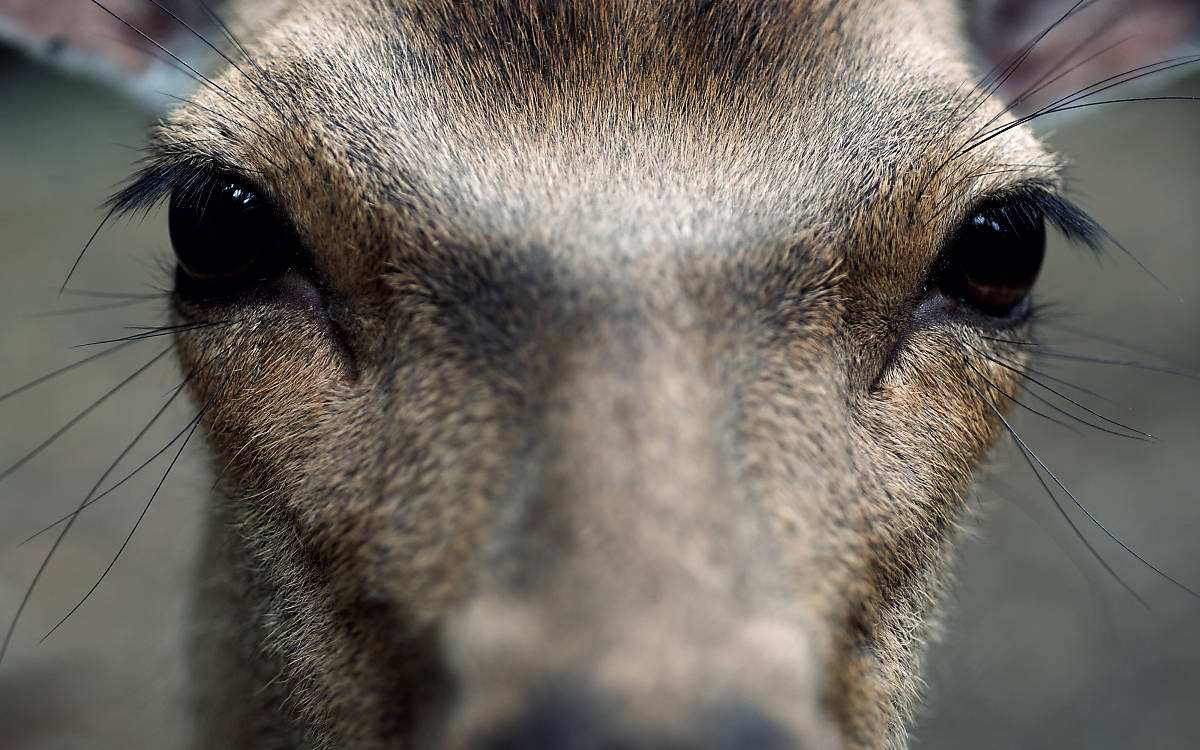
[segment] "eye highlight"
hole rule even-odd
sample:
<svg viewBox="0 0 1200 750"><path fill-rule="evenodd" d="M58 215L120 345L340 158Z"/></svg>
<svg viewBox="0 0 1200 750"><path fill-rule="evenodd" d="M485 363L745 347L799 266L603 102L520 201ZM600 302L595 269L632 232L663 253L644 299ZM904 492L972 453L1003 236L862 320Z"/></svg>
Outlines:
<svg viewBox="0 0 1200 750"><path fill-rule="evenodd" d="M185 290L211 296L232 294L284 274L297 263L299 245L289 227L255 189L231 174L218 173L171 191L169 212L169 228L171 241L180 269L179 279L189 287Z"/></svg>
<svg viewBox="0 0 1200 750"><path fill-rule="evenodd" d="M1013 315L1028 297L1043 263L1046 243L1045 216L1039 206L1020 200L995 199L976 208L973 214L960 225L943 252L941 271L936 284L943 294L993 317L1004 318Z"/></svg>

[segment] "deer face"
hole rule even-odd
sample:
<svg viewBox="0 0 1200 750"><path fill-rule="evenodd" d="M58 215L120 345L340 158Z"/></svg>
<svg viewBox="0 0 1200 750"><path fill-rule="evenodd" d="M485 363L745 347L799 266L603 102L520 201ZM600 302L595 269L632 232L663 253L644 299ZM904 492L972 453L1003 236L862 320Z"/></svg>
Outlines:
<svg viewBox="0 0 1200 750"><path fill-rule="evenodd" d="M1019 361L1029 289L1040 261L1042 211L1059 206L1053 169L1049 158L1019 129L977 143L1002 117L974 92L949 9L902 3L646 8L618 3L543 8L409 4L291 7L262 38L257 68L230 69L157 132L155 165L126 196L171 187L180 346L226 479L226 514L245 530L238 565L261 591L255 619L285 674L319 735L363 744L430 730L442 746L490 746L600 727L604 741L692 746L732 725L731 748L765 732L779 746L881 745L901 730L923 632L962 489L1001 420L994 408L1016 389L1005 360Z"/></svg>
<svg viewBox="0 0 1200 750"><path fill-rule="evenodd" d="M222 574L201 601L228 616L198 636L212 735L232 745L306 740L315 746L801 748L901 747L927 627L965 487L1016 393L1046 223L1091 242L1098 230L1060 196L1055 160L974 82L952 4L902 1L688 4L456 2L246 3L248 59L233 59L155 131L151 165L117 200L121 209L168 199L178 265L173 306L179 352L212 445L222 487L206 561Z"/></svg>

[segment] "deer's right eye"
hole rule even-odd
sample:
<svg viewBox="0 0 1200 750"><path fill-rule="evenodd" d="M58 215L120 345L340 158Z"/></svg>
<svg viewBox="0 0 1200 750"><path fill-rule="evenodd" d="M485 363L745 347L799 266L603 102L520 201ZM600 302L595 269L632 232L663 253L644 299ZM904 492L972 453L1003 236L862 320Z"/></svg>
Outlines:
<svg viewBox="0 0 1200 750"><path fill-rule="evenodd" d="M205 295L231 295L284 274L298 261L298 242L288 226L256 190L235 177L227 175L214 175L184 189L173 192L170 202L169 217L170 236L180 271L180 280L189 285L187 290Z"/></svg>
<svg viewBox="0 0 1200 750"><path fill-rule="evenodd" d="M998 200L981 206L960 226L951 242L944 252L943 267L936 281L940 290L949 297L993 317L1006 318L1018 313L1027 299L1040 270L1044 258L1046 239L1044 212L1035 204L1018 200Z"/></svg>
<svg viewBox="0 0 1200 750"><path fill-rule="evenodd" d="M1082 210L1043 185L1032 184L1015 188L976 205L942 247L929 280L927 300L945 313L947 303L960 313L969 313L977 324L1006 325L1027 319L1030 308L1028 301L1045 256L1047 226L1057 229L1069 240L1101 253L1108 236L1102 228Z"/></svg>

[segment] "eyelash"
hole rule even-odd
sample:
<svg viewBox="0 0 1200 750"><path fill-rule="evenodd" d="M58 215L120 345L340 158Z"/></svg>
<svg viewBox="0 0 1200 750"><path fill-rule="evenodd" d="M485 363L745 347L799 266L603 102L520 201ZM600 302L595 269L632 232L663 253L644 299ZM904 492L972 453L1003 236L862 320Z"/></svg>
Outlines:
<svg viewBox="0 0 1200 750"><path fill-rule="evenodd" d="M973 205L968 211L964 212L963 220L977 212L980 205L996 202L1004 202L1039 215L1068 240L1084 247L1097 254L1101 254L1113 239L1086 211L1057 193L1048 185L1038 182L1030 182L989 196Z"/></svg>
<svg viewBox="0 0 1200 750"><path fill-rule="evenodd" d="M198 192L209 186L216 175L237 173L237 169L216 163L198 165L183 161L174 161L154 164L136 173L128 185L109 198L106 205L115 217L148 212L177 192Z"/></svg>

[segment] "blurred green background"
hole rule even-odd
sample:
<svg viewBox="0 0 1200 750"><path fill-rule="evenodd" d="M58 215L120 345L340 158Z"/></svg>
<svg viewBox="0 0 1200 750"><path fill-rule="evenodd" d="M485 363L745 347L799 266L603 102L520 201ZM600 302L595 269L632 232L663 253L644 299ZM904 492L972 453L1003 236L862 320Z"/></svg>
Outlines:
<svg viewBox="0 0 1200 750"><path fill-rule="evenodd" d="M1079 519L1104 556L1151 605L1147 610L1123 590L1087 554L1014 451L1002 444L977 488L941 642L931 649L928 698L914 742L916 748L1200 748L1200 603L1164 583ZM210 481L200 450L188 449L119 562L91 599L42 645L37 641L85 593L122 543L170 457L84 516L55 558L18 629L12 651L0 671L0 749L176 747L183 737L180 641L201 505ZM62 77L0 52L0 354L0 394L90 352L79 343L125 335L128 327L160 322L162 301L57 316L58 311L109 305L116 299L56 293L72 260L103 214L96 207L130 171L149 115L88 83ZM1118 252L1101 261L1057 242L1040 288L1055 323L1073 328L1046 328L1044 338L1076 351L1170 362L1200 371L1200 103L1117 106L1060 125L1051 141L1078 164L1070 173L1080 201L1162 281L1161 285ZM1195 588L1200 588L1200 489L1200 382L1120 367L1044 361L1036 365L1102 394L1092 407L1158 436L1147 445L1081 428L1077 433L1022 413L1014 419L1027 440L1094 513L1138 551ZM0 484L0 626L12 615L53 537L20 542L72 508L179 379L172 363L164 362L105 404L52 448ZM169 343L161 338L88 366L78 373L0 403L0 466L16 460ZM71 284L74 290L150 294L167 283L169 251L161 215L141 222L115 224L103 231ZM190 416L182 406L147 438L141 458L165 444ZM1124 340L1145 351L1133 352L1085 337L1074 328ZM1172 93L1200 94L1200 78L1175 82Z"/></svg>

